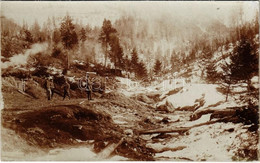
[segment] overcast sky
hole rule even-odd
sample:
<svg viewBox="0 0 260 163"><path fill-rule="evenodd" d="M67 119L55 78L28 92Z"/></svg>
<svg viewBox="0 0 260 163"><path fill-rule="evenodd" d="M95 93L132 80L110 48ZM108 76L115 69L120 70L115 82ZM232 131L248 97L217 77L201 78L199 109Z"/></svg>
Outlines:
<svg viewBox="0 0 260 163"><path fill-rule="evenodd" d="M37 19L40 25L50 17L54 16L58 17L62 17L68 13L75 19L77 19L84 24L88 24L101 26L104 18L109 19L113 21L118 18L123 14L131 14L151 20L165 15L180 19L201 21L213 19L217 19L227 24L230 22L231 15L238 11L240 6L243 8L244 14L244 19L248 20L253 18L258 10L258 1L250 2L215 2L211 1L205 2L179 2L167 1L161 2L147 1L123 2L115 1L113 2L95 1L93 2L1 2L1 14L12 19L19 24L22 24L23 20L27 22L30 25Z"/></svg>

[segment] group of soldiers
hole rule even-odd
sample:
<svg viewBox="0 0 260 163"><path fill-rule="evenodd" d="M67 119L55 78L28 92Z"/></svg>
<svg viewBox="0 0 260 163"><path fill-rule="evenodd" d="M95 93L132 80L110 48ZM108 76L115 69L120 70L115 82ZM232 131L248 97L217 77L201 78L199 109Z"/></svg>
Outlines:
<svg viewBox="0 0 260 163"><path fill-rule="evenodd" d="M53 96L55 88L54 81L53 83L53 79L54 78L51 77L47 78L46 83L46 87L48 100L51 100ZM69 100L71 96L70 93L70 85L67 78L64 77L64 83L61 88L62 88L63 92L63 99L64 101L67 96L68 96ZM92 90L92 88L89 78L88 74L86 77L86 89L88 100L92 100L91 96Z"/></svg>
<svg viewBox="0 0 260 163"><path fill-rule="evenodd" d="M46 80L46 84L47 94L48 100L51 100L53 96L55 88L54 81L53 83L53 79L54 78L50 77ZM63 101L66 97L67 95L70 100L70 85L65 77L65 81L63 85L62 84L63 94Z"/></svg>

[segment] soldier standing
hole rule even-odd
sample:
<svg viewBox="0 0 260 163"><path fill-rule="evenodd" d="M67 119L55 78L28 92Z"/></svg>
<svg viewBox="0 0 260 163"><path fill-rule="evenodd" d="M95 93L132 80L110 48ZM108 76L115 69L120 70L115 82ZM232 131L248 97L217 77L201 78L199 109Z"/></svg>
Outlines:
<svg viewBox="0 0 260 163"><path fill-rule="evenodd" d="M48 100L52 100L51 99L53 96L55 86L54 88L54 86L53 79L50 77L49 77L46 82L46 86L47 92Z"/></svg>
<svg viewBox="0 0 260 163"><path fill-rule="evenodd" d="M89 79L89 75L87 73L86 78L86 90L88 98L88 100L93 100L91 99L92 87Z"/></svg>
<svg viewBox="0 0 260 163"><path fill-rule="evenodd" d="M70 85L66 79L65 80L65 84L64 82L63 88L64 92L63 99L64 100L67 95L70 100Z"/></svg>

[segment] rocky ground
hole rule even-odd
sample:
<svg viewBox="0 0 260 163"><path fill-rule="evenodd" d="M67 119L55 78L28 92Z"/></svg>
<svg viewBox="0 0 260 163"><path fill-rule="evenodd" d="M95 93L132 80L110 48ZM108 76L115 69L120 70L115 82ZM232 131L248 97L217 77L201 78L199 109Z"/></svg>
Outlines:
<svg viewBox="0 0 260 163"><path fill-rule="evenodd" d="M257 160L258 140L258 134L252 123L244 123L238 111L244 107L233 100L224 103L225 96L217 91L217 85L192 83L184 85L180 83L173 85L167 80L162 83L154 83L146 87L125 78L114 78L118 86L114 89L108 89L103 94L95 93L94 100L89 101L85 98L75 98L63 100L61 96L55 93L53 100L48 101L43 89L36 85L35 89L39 90L39 96L36 98L30 95L30 92L23 94L17 90L8 78L3 78L2 92L4 100L4 107L1 111L2 123L2 160L126 160L161 160L184 161L223 161L246 160Z"/></svg>

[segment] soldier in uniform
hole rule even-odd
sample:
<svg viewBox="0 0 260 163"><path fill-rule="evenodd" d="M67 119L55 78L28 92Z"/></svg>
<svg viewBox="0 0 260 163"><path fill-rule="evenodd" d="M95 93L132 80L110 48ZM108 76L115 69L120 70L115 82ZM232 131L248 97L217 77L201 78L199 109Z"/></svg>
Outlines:
<svg viewBox="0 0 260 163"><path fill-rule="evenodd" d="M66 96L68 96L70 100L70 85L67 80L66 78L65 80L65 84L64 82L63 88L64 92L63 99L64 100Z"/></svg>
<svg viewBox="0 0 260 163"><path fill-rule="evenodd" d="M49 77L46 82L47 96L49 101L50 99L51 101L52 96L53 98L54 89L55 87L54 86L53 79L50 77Z"/></svg>
<svg viewBox="0 0 260 163"><path fill-rule="evenodd" d="M88 73L86 76L86 90L88 98L88 100L93 100L91 98L92 88L91 84Z"/></svg>

